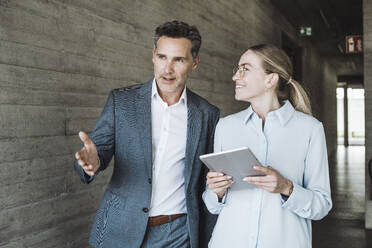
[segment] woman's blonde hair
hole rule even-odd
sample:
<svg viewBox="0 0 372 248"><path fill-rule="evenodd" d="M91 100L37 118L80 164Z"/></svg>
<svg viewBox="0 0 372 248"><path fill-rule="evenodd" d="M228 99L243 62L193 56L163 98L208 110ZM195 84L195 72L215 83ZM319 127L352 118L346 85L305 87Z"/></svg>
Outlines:
<svg viewBox="0 0 372 248"><path fill-rule="evenodd" d="M281 49L273 45L267 44L262 44L260 45L253 46L248 49L253 52L262 59L262 66L266 73L276 73L279 75L279 79L277 89L277 96L280 101L289 100L296 110L300 111L306 114L312 115L311 107L309 98L302 86L296 81L292 78L293 68L291 61L287 54Z"/></svg>

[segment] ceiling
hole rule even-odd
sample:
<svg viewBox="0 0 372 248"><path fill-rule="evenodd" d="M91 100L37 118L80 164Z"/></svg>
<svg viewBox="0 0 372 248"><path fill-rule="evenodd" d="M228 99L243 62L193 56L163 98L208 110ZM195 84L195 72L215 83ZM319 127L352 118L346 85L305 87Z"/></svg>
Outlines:
<svg viewBox="0 0 372 248"><path fill-rule="evenodd" d="M336 71L338 76L342 76L346 75L351 76L355 75L359 77L363 75L363 58L362 54L345 54L345 36L350 35L363 35L363 19L362 15L363 7L362 0L275 0L271 0L272 3L298 31L301 26L312 26L312 36L304 36L303 39L307 39L312 42L319 51L321 55L327 59L332 64Z"/></svg>

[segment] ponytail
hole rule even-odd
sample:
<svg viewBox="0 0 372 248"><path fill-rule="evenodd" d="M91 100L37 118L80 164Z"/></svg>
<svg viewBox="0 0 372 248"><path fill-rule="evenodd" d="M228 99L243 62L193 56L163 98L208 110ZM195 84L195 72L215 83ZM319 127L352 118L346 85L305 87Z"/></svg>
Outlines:
<svg viewBox="0 0 372 248"><path fill-rule="evenodd" d="M310 101L308 96L303 88L297 81L290 78L287 83L289 87L289 100L295 109L306 114L311 115L312 115L312 113Z"/></svg>

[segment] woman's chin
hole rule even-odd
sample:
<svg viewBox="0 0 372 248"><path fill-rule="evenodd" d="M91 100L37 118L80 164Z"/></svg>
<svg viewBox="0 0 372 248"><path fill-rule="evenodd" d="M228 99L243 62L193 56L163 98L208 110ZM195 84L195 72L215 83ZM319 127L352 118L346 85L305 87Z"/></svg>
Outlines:
<svg viewBox="0 0 372 248"><path fill-rule="evenodd" d="M235 100L238 101L250 102L250 98L244 97L238 94L235 94Z"/></svg>
<svg viewBox="0 0 372 248"><path fill-rule="evenodd" d="M235 100L240 101L242 100L240 95L236 93L235 94Z"/></svg>
<svg viewBox="0 0 372 248"><path fill-rule="evenodd" d="M244 99L240 94L236 93L235 94L235 100L240 101L244 101Z"/></svg>

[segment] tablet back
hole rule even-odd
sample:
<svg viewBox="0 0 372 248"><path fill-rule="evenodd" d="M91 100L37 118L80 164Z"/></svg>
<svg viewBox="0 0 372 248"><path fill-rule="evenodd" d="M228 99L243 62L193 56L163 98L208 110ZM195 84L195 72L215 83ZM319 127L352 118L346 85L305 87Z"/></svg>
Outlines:
<svg viewBox="0 0 372 248"><path fill-rule="evenodd" d="M243 147L237 149L229 150L221 152L207 154L200 156L201 161L212 171L222 172L233 177L234 183L231 187L231 190L239 190L244 189L251 188L254 186L246 182L242 179L247 176L260 176L265 175L261 172L253 169L253 166L257 165L261 165L255 156L248 147Z"/></svg>

